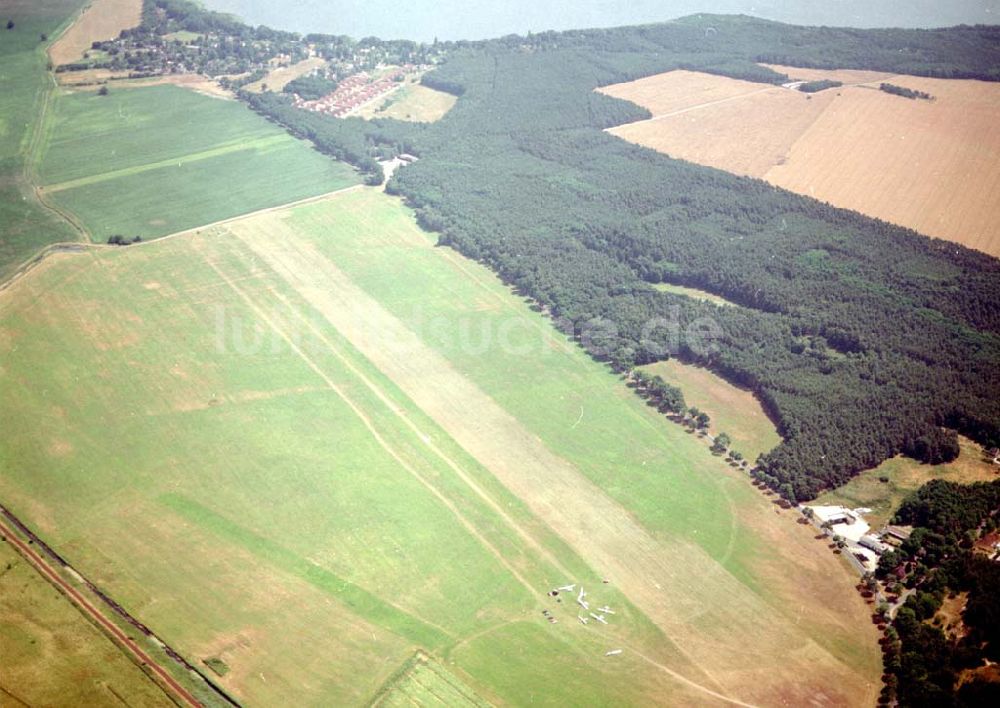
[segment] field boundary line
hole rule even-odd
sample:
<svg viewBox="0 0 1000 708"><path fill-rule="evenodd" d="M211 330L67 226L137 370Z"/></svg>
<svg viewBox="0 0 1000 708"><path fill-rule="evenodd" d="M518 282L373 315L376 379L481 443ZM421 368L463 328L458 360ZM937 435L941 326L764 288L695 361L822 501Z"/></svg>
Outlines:
<svg viewBox="0 0 1000 708"><path fill-rule="evenodd" d="M499 550L493 546L463 514L456 505L428 481L394 449L378 431L369 417L322 369L317 363L302 350L288 334L284 331L215 263L202 250L195 248L207 264L215 271L228 287L236 293L258 317L262 319L327 385L355 414L379 445L402 467L416 479L456 517L460 524L494 556L528 591L530 595L541 595L542 591L535 587L514 568L507 561Z"/></svg>
<svg viewBox="0 0 1000 708"><path fill-rule="evenodd" d="M279 134L255 139L250 141L232 142L204 150L140 165L133 166L41 186L40 188L44 194L52 194L157 170L194 163L234 153L283 144L294 144L294 138L286 134Z"/></svg>
<svg viewBox="0 0 1000 708"><path fill-rule="evenodd" d="M56 207L45 199L39 188L40 181L37 169L47 139L52 100L59 87L52 70L46 69L44 85L39 88L40 96L36 100L40 102L35 120L28 127L27 141L22 151L21 179L30 190L33 197L43 209L52 213L60 220L67 222L81 237L82 242L87 243L91 242L90 234L75 216ZM91 3L88 3L59 29L56 38L47 43L42 55L51 64L50 48L80 19Z"/></svg>
<svg viewBox="0 0 1000 708"><path fill-rule="evenodd" d="M766 87L731 96L673 110L664 113L653 115L649 118L625 123L604 129L604 132L610 133L619 128L657 122L672 117L694 111L712 107L771 91L795 91L803 94L796 89L788 89L781 85L767 84ZM860 87L870 87L874 84L882 83L903 76L898 74L882 79L845 83L836 88ZM635 103L636 101L629 99L620 99Z"/></svg>
<svg viewBox="0 0 1000 708"><path fill-rule="evenodd" d="M238 215L170 234L157 238L135 244L129 247L148 246L169 240L197 233L204 230L220 227L246 219L327 200L339 195L367 188L365 184L360 183L311 197L307 197L296 201L270 207Z"/></svg>
<svg viewBox="0 0 1000 708"><path fill-rule="evenodd" d="M558 571L569 577L575 575L568 570L536 539L504 511L498 502L487 492L456 462L436 445L431 440L409 417L398 412L397 407L384 391L351 363L323 333L318 331L312 323L305 319L297 308L290 308L304 325L327 345L332 353L398 418L440 459L478 496L530 547L540 554ZM281 293L273 293L284 305L292 305Z"/></svg>
<svg viewBox="0 0 1000 708"><path fill-rule="evenodd" d="M15 534L7 525L4 519L0 518L0 533L30 565L85 615L101 629L104 634L110 637L115 645L133 656L133 660L138 660L140 668L147 667L155 674L153 678L155 683L168 693L172 692L186 704L198 708L203 705L198 699L178 682L174 677L139 646L67 581L61 577L43 557L32 549Z"/></svg>
<svg viewBox="0 0 1000 708"><path fill-rule="evenodd" d="M55 243L44 246L14 268L6 279L0 282L0 295L40 265L49 257L58 253L75 253L91 250L106 251L115 250L126 247L98 243L89 240L85 241L68 241ZM147 247L166 241L196 233L208 229L220 227L243 219L330 199L340 194L367 188L362 184L356 184L333 191L296 201L234 216L215 222L190 228L182 231L156 238L131 244L127 248Z"/></svg>

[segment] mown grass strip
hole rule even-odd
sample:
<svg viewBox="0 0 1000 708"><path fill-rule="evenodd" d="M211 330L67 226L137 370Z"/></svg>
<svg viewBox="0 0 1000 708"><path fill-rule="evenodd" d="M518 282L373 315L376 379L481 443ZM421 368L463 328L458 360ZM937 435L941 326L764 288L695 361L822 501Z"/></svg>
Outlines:
<svg viewBox="0 0 1000 708"><path fill-rule="evenodd" d="M44 188L48 193L52 193L112 180L169 167L177 167L231 153L254 150L261 150L269 147L291 143L294 139L287 135L273 135L249 141L240 141L176 158L171 158L143 165L120 169L45 186Z"/></svg>
<svg viewBox="0 0 1000 708"><path fill-rule="evenodd" d="M433 648L447 645L452 639L442 631L390 605L371 593L304 559L275 543L229 520L186 496L175 493L167 493L157 498L160 503L205 530L228 542L239 546L270 565L295 576L338 600L360 616L422 646Z"/></svg>

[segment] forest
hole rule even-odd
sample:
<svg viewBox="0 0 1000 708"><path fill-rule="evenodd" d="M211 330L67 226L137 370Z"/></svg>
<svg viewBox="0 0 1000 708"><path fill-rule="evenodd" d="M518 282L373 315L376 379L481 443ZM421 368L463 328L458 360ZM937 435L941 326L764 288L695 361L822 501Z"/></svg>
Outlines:
<svg viewBox="0 0 1000 708"><path fill-rule="evenodd" d="M901 707L930 708L996 705L1000 700L1000 684L977 679L959 680L983 665L984 660L1000 661L1000 598L995 589L1000 586L1000 563L991 559L988 549L975 549L975 542L996 532L1000 507L1000 481L967 485L934 479L903 503L894 521L916 527L900 549L882 555L877 575L912 593L898 612L883 641L886 671L890 677L883 692L883 703L896 699ZM969 594L961 618L964 631L956 633L935 618L946 597L954 600L959 592Z"/></svg>
<svg viewBox="0 0 1000 708"><path fill-rule="evenodd" d="M789 78L755 63L763 60L826 68L856 68L925 75L1000 79L1000 28L960 27L947 30L848 30L794 27L743 17L695 16L674 22L638 27L540 34L453 47L446 63L424 78L426 85L461 96L453 111L432 125L326 118L297 111L284 96L247 97L253 107L330 154L360 165L377 182L371 160L404 150L422 159L397 172L387 189L406 198L424 227L439 233L441 243L485 264L537 303L594 355L619 371L673 356L708 366L730 381L753 389L776 423L785 442L759 460L756 475L790 501L806 500L903 451L926 461L946 461L957 450L956 431L991 447L1000 444L1000 311L1000 263L989 256L741 177L669 158L605 134L605 128L650 116L636 105L593 92L598 87L681 67L766 83L783 83ZM740 306L720 308L653 288L662 282L695 287L724 297Z"/></svg>

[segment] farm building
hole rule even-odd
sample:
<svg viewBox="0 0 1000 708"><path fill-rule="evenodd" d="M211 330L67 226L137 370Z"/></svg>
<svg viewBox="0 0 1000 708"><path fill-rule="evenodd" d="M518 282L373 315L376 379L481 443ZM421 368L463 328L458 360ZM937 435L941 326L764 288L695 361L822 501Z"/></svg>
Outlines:
<svg viewBox="0 0 1000 708"><path fill-rule="evenodd" d="M878 537L870 534L865 534L858 541L859 545L872 551L880 555L892 549L891 547L882 542Z"/></svg>
<svg viewBox="0 0 1000 708"><path fill-rule="evenodd" d="M901 526L889 525L885 527L883 534L883 539L892 539L898 542L906 541L910 536L913 528Z"/></svg>

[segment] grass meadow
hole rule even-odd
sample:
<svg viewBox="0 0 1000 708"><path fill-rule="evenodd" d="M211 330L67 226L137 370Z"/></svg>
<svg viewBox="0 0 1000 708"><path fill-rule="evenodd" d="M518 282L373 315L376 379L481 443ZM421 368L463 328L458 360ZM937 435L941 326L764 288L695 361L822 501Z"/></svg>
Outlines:
<svg viewBox="0 0 1000 708"><path fill-rule="evenodd" d="M643 367L648 373L659 375L667 382L680 388L684 394L686 403L707 413L711 418L709 432L714 435L725 431L732 439L732 449L740 452L752 463L760 454L770 451L780 443L781 439L774 424L767 416L760 403L750 391L734 386L705 368L685 364L674 359Z"/></svg>
<svg viewBox="0 0 1000 708"><path fill-rule="evenodd" d="M170 85L137 88L113 88L107 97L91 92L63 92L56 99L38 173L48 200L78 217L96 241L103 242L113 234L150 239L226 219L238 215L311 197L358 183L356 175L347 165L330 160L236 102L217 99Z"/></svg>
<svg viewBox="0 0 1000 708"><path fill-rule="evenodd" d="M294 692L305 704L358 704L383 694L418 649L451 675L442 679L489 702L631 705L664 699L687 704L732 692L756 698L789 680L784 667L816 666L787 690L826 690L849 702L877 693L878 657L865 607L850 589L851 575L811 537L699 444L650 410L613 375L583 354L484 269L433 243L398 201L368 188L291 210L250 218L176 239L117 250L53 257L0 299L0 401L9 432L0 443L0 496L73 562L192 660L220 659L230 670L218 681L248 703L271 703ZM409 380L337 317L360 308L380 324L387 355L431 367ZM584 583L594 600L618 608L610 626L581 624L571 597L560 603L543 593L566 582ZM271 261L297 255L341 279L317 290ZM762 681L733 659L748 646L750 628L762 628L754 654L772 679ZM622 565L615 558L645 558L658 564L644 585L640 562ZM539 503L567 478L553 507ZM496 436L504 443L494 455L484 445ZM331 312L318 297L343 297ZM545 459L552 473L526 474Z"/></svg>
<svg viewBox="0 0 1000 708"><path fill-rule="evenodd" d="M950 463L938 465L922 464L910 458L899 456L886 461L877 467L859 474L844 485L821 495L815 503L819 505L842 505L851 508L868 508L873 511L864 517L874 528L890 521L906 497L916 492L921 486L934 479L942 479L961 484L991 481L997 479L1000 469L984 453L983 448L967 438L960 437L960 456Z"/></svg>
<svg viewBox="0 0 1000 708"><path fill-rule="evenodd" d="M444 117L455 105L457 98L453 95L430 88L418 83L408 83L384 100L376 101L360 110L358 115L365 118L391 118L399 120L418 122L434 122Z"/></svg>

